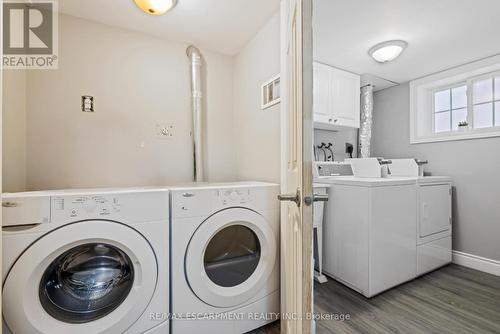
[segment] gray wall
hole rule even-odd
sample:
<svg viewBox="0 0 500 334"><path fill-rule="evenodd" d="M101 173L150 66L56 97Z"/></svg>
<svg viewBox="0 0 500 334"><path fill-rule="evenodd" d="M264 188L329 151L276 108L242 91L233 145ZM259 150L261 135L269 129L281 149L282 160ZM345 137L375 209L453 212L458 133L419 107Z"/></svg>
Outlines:
<svg viewBox="0 0 500 334"><path fill-rule="evenodd" d="M330 142L333 144L333 150L335 161L342 161L346 158L348 158L348 154L345 153L345 144L350 143L354 145L353 157L356 157L357 151L357 138L358 130L349 130L349 129L338 131L333 131L314 129L314 142L316 146L320 145L323 142L327 144ZM319 160L323 160L323 153L318 150L318 156Z"/></svg>
<svg viewBox="0 0 500 334"><path fill-rule="evenodd" d="M425 170L433 175L447 175L453 178L454 191L453 206L453 249L475 255L500 261L500 137L492 138L409 145L409 84L404 84L399 86L376 92L374 102L373 155L390 158L403 157L416 157L430 160Z"/></svg>

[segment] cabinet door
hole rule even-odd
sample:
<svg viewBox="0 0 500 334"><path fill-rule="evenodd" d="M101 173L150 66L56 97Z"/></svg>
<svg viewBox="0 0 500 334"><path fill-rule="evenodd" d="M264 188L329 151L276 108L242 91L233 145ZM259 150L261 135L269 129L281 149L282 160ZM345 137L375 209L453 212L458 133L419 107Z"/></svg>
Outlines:
<svg viewBox="0 0 500 334"><path fill-rule="evenodd" d="M330 101L331 97L330 88L330 73L331 67L318 63L314 63L313 66L314 71L313 90L313 99L314 121L319 122L328 123L331 118L331 105Z"/></svg>
<svg viewBox="0 0 500 334"><path fill-rule="evenodd" d="M419 234L421 238L434 234L447 231L451 228L451 187L448 183L441 185L420 186L419 195Z"/></svg>
<svg viewBox="0 0 500 334"><path fill-rule="evenodd" d="M335 125L359 128L360 120L360 76L338 69L332 68L331 74L332 98L333 124Z"/></svg>

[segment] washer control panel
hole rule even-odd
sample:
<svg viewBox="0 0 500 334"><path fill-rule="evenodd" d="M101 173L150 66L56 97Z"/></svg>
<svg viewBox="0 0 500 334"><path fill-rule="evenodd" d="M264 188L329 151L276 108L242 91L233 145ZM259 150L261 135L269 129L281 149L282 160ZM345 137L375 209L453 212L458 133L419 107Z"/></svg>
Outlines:
<svg viewBox="0 0 500 334"><path fill-rule="evenodd" d="M54 215L60 218L72 218L76 220L94 218L98 218L109 219L116 214L119 214L121 210L121 205L118 197L106 195L90 195L88 196L52 197L52 211Z"/></svg>
<svg viewBox="0 0 500 334"><path fill-rule="evenodd" d="M171 192L171 210L172 218L205 217L220 210L235 207L242 207L254 210L264 210L279 209L279 201L276 199L279 192L279 185L271 185L269 186L248 187L234 186L236 187L205 188L185 188L173 189Z"/></svg>
<svg viewBox="0 0 500 334"><path fill-rule="evenodd" d="M224 189L216 190L216 196L217 204L223 207L242 206L250 206L253 202L253 195L251 189L247 188L237 188L233 189Z"/></svg>

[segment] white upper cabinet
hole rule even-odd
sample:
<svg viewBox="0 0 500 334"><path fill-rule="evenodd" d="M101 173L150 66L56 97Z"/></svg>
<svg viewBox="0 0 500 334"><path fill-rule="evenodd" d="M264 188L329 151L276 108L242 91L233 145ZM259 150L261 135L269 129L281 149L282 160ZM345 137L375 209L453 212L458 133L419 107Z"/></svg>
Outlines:
<svg viewBox="0 0 500 334"><path fill-rule="evenodd" d="M319 63L314 63L314 118L315 128L330 129L334 129L344 127L359 128L360 124L360 76Z"/></svg>
<svg viewBox="0 0 500 334"><path fill-rule="evenodd" d="M314 74L313 93L314 115L314 120L320 122L328 122L329 119L332 118L331 111L330 91L331 83L331 67L326 66L318 63L314 63Z"/></svg>

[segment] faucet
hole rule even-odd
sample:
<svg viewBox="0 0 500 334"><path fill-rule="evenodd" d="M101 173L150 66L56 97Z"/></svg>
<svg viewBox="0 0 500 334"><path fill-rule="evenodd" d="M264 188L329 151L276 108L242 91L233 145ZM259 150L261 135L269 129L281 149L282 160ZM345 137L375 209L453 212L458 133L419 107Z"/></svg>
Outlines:
<svg viewBox="0 0 500 334"><path fill-rule="evenodd" d="M325 147L325 149L328 149L330 151L331 155L331 159L332 163L334 160L335 162L334 155L332 148L333 144L332 143L328 143Z"/></svg>
<svg viewBox="0 0 500 334"><path fill-rule="evenodd" d="M325 143L321 143L321 145L318 145L317 148L318 149L322 151L323 153L323 157L324 157L323 161L327 161L326 152L324 149L324 148L326 145Z"/></svg>

